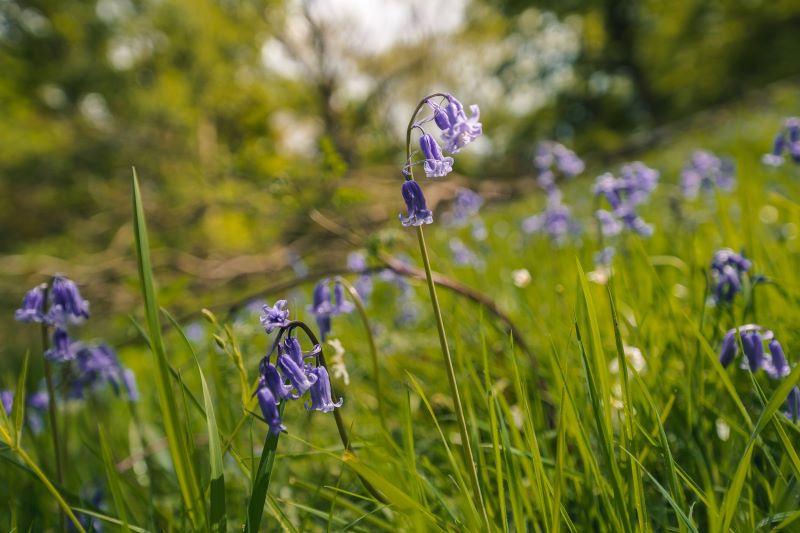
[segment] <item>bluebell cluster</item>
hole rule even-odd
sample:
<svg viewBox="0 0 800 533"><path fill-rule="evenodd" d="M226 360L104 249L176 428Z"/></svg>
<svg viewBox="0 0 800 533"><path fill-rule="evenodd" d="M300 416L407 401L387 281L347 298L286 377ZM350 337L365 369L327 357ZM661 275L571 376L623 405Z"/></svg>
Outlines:
<svg viewBox="0 0 800 533"><path fill-rule="evenodd" d="M105 384L110 384L115 392L125 391L129 400L134 401L139 397L134 375L130 370L121 365L113 349L104 344L92 344L73 340L68 331L68 327L81 323L89 318L89 304L81 295L78 287L73 281L61 275L55 275L49 286L45 284L38 285L27 292L23 299L22 305L15 313L16 320L27 323L41 323L47 328L53 328L50 346L44 354L49 361L62 364L73 363L61 374L66 377L63 384L69 391L69 396L73 398L83 398L86 391L93 390Z"/></svg>
<svg viewBox="0 0 800 533"><path fill-rule="evenodd" d="M482 126L479 120L479 110L477 105L470 106L470 117L466 115L463 105L452 95L444 94L425 98L419 105L427 105L433 114L416 121L414 116L409 130L418 129L421 133L419 144L424 159L413 162L409 159L403 169L403 173L406 179L401 189L402 195L407 207L407 216L399 215L399 220L403 226L419 226L433 223L432 211L428 209L422 189L413 178L412 166L422 164L426 177L431 178L444 177L453 170L454 158L443 153L455 154L482 134ZM432 122L439 128L444 146L444 151L433 135L425 131L425 125Z"/></svg>
<svg viewBox="0 0 800 533"><path fill-rule="evenodd" d="M762 161L764 164L777 167L783 164L787 153L795 163L800 163L800 118L796 117L790 117L785 120L784 125L777 134L773 143L773 148L771 152L763 156Z"/></svg>
<svg viewBox="0 0 800 533"><path fill-rule="evenodd" d="M618 234L626 229L643 236L648 237L652 235L654 229L642 219L638 212L639 207L648 199L658 183L659 173L640 162L632 162L621 167L619 178L610 173L603 174L597 178L593 191L595 196L605 198L611 207L611 211L603 209L597 210L595 214L603 236L610 237Z"/></svg>
<svg viewBox="0 0 800 533"><path fill-rule="evenodd" d="M261 322L270 332L279 327L277 336L270 351L261 361L259 367L259 386L255 394L264 419L274 435L286 430L282 422L279 409L280 402L299 399L308 392L310 397L310 402L305 404L306 409L329 412L343 404L341 399L337 402L333 402L330 381L326 368L321 364L321 345L315 344L309 352L303 351L300 341L295 334L298 328L305 330L305 325L300 322L288 320L288 311L285 307L285 301L280 301L274 306L264 306L264 314L261 318ZM271 358L276 349L277 353L274 364Z"/></svg>
<svg viewBox="0 0 800 533"><path fill-rule="evenodd" d="M711 275L714 283L713 290L711 297L714 303L730 305L733 301L735 295L741 291L744 277L751 268L752 264L748 259L728 248L715 251L711 264Z"/></svg>
<svg viewBox="0 0 800 533"><path fill-rule="evenodd" d="M683 195L687 198L692 199L696 198L701 191L708 192L718 189L726 192L731 190L736 186L734 163L728 159L721 158L708 151L698 150L693 153L690 159L685 165L681 174L681 186Z"/></svg>
<svg viewBox="0 0 800 533"><path fill-rule="evenodd" d="M314 288L312 299L312 303L308 308L309 312L314 316L320 333L320 338L323 342L331 332L331 318L336 315L350 313L354 308L353 304L345 299L344 294L344 286L339 281L333 282L328 279L323 279ZM333 290L332 292L330 286L333 283Z"/></svg>
<svg viewBox="0 0 800 533"><path fill-rule="evenodd" d="M773 332L755 324L747 324L726 332L721 345L719 360L723 367L728 367L740 352L739 347L740 341L744 356L741 363L740 367L754 373L762 368L771 379L781 379L790 374L791 370L784 351L780 343L775 337ZM785 415L794 421L800 419L799 391L796 385L787 396ZM764 343L767 343L768 352L764 350Z"/></svg>

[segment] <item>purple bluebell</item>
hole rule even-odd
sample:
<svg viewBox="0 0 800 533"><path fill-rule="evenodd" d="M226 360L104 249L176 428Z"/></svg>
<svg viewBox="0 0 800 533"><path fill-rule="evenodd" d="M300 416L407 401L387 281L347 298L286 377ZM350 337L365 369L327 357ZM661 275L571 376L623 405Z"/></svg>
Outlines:
<svg viewBox="0 0 800 533"><path fill-rule="evenodd" d="M316 380L316 376L312 374L307 374L305 365L296 362L292 355L283 353L278 356L278 366L284 375L290 382L297 392L298 397L303 395L311 386Z"/></svg>
<svg viewBox="0 0 800 533"><path fill-rule="evenodd" d="M480 194L466 188L459 188L455 195L453 203L453 208L450 214L450 220L451 224L458 227L462 226L472 217L478 213L483 203L483 199Z"/></svg>
<svg viewBox="0 0 800 533"><path fill-rule="evenodd" d="M39 434L44 428L44 414L49 407L49 397L46 391L38 391L28 396L26 413L29 426L34 434Z"/></svg>
<svg viewBox="0 0 800 533"><path fill-rule="evenodd" d="M719 357L720 364L724 367L729 366L738 352L738 342L735 328L727 332L723 339Z"/></svg>
<svg viewBox="0 0 800 533"><path fill-rule="evenodd" d="M420 147L425 158L423 166L426 176L430 178L435 177L443 177L452 172L453 158L444 156L440 147L432 135L425 133L419 138Z"/></svg>
<svg viewBox="0 0 800 533"><path fill-rule="evenodd" d="M620 169L621 182L625 185L623 189L627 196L628 203L635 205L639 205L648 199L649 195L654 191L657 186L660 175L658 171L647 166L640 162L636 161L622 166Z"/></svg>
<svg viewBox="0 0 800 533"><path fill-rule="evenodd" d="M10 416L12 411L13 405L14 396L13 392L6 390L2 390L4 391L0 391L0 402L7 415Z"/></svg>
<svg viewBox="0 0 800 533"><path fill-rule="evenodd" d="M780 131L776 136L773 142L773 148L771 152L762 156L762 162L766 165L776 167L782 165L784 161L783 154L786 143L784 132Z"/></svg>
<svg viewBox="0 0 800 533"><path fill-rule="evenodd" d="M428 103L434 108L434 121L442 131L442 136L445 151L452 154L459 152L465 146L473 141L482 134L482 126L479 120L479 109L477 105L470 106L470 118L466 116L462 104L453 96L447 95L447 105Z"/></svg>
<svg viewBox="0 0 800 533"><path fill-rule="evenodd" d="M139 400L140 396L134 372L131 369L125 368L122 374L122 383L128 397L129 401L135 402Z"/></svg>
<svg viewBox="0 0 800 533"><path fill-rule="evenodd" d="M334 299L333 314L347 314L353 311L354 305L346 299L344 292L345 288L342 283L336 282L334 286Z"/></svg>
<svg viewBox="0 0 800 533"><path fill-rule="evenodd" d="M555 243L559 244L563 243L569 234L574 234L579 232L579 228L573 219L569 207L563 204L549 205L542 213L523 219L522 224L522 228L525 233L544 233L550 237Z"/></svg>
<svg viewBox="0 0 800 533"><path fill-rule="evenodd" d="M611 173L607 172L595 178L597 179L593 188L593 194L596 196L603 196L606 198L613 209L620 207L622 200L620 197L620 192L623 188L623 185L620 180L615 178Z"/></svg>
<svg viewBox="0 0 800 533"><path fill-rule="evenodd" d="M96 345L80 345L76 357L76 375L71 384L71 396L75 398L83 398L87 392L90 392L106 384L110 385L117 395L124 389L129 399L134 402L138 397L138 392L132 372L128 371L130 375L126 376L126 370L122 366L114 350L106 344L98 344Z"/></svg>
<svg viewBox="0 0 800 533"><path fill-rule="evenodd" d="M470 266L479 269L483 268L483 263L477 255L471 250L459 239L454 237L449 240L449 247L453 255L454 264L461 266Z"/></svg>
<svg viewBox="0 0 800 533"><path fill-rule="evenodd" d="M730 249L726 248L716 251L712 259L711 266L711 274L714 285L712 295L712 302L719 304L731 305L736 294L741 291L742 282L744 274L752 268L752 263L742 255L738 254Z"/></svg>
<svg viewBox="0 0 800 533"><path fill-rule="evenodd" d="M696 198L700 191L711 191L717 188L723 191L731 191L735 185L734 168L732 161L720 158L709 151L698 150L692 154L691 158L684 167L681 174L681 184L683 195L690 199Z"/></svg>
<svg viewBox="0 0 800 533"><path fill-rule="evenodd" d="M403 183L401 190L402 194L407 207L408 217L403 217L401 213L398 218L404 227L415 226L420 226L426 224L430 224L433 222L432 211L427 208L426 202L421 188L417 182L413 180L408 180Z"/></svg>
<svg viewBox="0 0 800 533"><path fill-rule="evenodd" d="M79 348L79 344L72 341L66 330L57 326L52 336L52 347L46 351L44 355L48 360L61 363L75 359Z"/></svg>
<svg viewBox="0 0 800 533"><path fill-rule="evenodd" d="M593 258L595 263L600 266L610 266L617 250L613 247L609 246L603 249L595 254Z"/></svg>
<svg viewBox="0 0 800 533"><path fill-rule="evenodd" d="M368 304L371 295L373 290L373 283L371 275L360 275L354 284L356 291L361 299L365 305Z"/></svg>
<svg viewBox="0 0 800 533"><path fill-rule="evenodd" d="M800 422L800 387L794 386L789 393L786 400L786 404L785 416L794 422Z"/></svg>
<svg viewBox="0 0 800 533"><path fill-rule="evenodd" d="M600 230L603 236L610 237L617 235L623 230L623 223L619 220L610 212L603 209L595 211L595 217L598 222Z"/></svg>
<svg viewBox="0 0 800 533"><path fill-rule="evenodd" d="M764 369L771 378L776 379L782 378L788 375L791 370L788 364L785 354L781 345L777 340L773 339L769 342L768 346L770 354L770 358L764 360L763 365Z"/></svg>
<svg viewBox="0 0 800 533"><path fill-rule="evenodd" d="M623 223L625 227L633 232L645 237L649 237L652 236L654 230L652 225L646 223L634 210L632 206L625 206L616 210L615 213Z"/></svg>
<svg viewBox="0 0 800 533"><path fill-rule="evenodd" d="M285 383L284 379L278 370L276 366L266 361L262 366L261 371L262 373L263 385L269 388L274 398L281 400L284 399L297 399L299 396L293 393L293 387Z"/></svg>
<svg viewBox="0 0 800 533"><path fill-rule="evenodd" d="M269 427L271 433L276 435L286 430L281 421L277 403L275 398L269 388L262 382L256 394L262 415Z"/></svg>
<svg viewBox="0 0 800 533"><path fill-rule="evenodd" d="M331 331L331 316L334 310L330 292L329 283L328 279L322 279L315 287L312 296L312 303L308 309L315 318L320 334L321 339L324 340Z"/></svg>
<svg viewBox="0 0 800 533"><path fill-rule="evenodd" d="M763 340L759 332L757 331L751 331L741 335L742 345L744 353L747 359L749 368L751 372L756 372L762 365L764 361Z"/></svg>
<svg viewBox="0 0 800 533"><path fill-rule="evenodd" d="M315 375L316 379L310 389L311 403L305 405L307 410L315 410L323 412L330 412L342 405L343 401L340 397L338 402L334 403L332 399L330 380L327 370L322 365L311 369L311 373Z"/></svg>
<svg viewBox="0 0 800 533"><path fill-rule="evenodd" d="M60 275L55 275L50 287L50 308L47 314L47 320L55 325L65 326L70 323L79 323L89 317L89 302L83 299L76 284L67 278Z"/></svg>
<svg viewBox="0 0 800 533"><path fill-rule="evenodd" d="M585 165L583 161L571 150L559 143L551 141L545 141L538 144L534 157L534 166L541 175L547 172L557 171L566 177L573 177L583 172Z"/></svg>
<svg viewBox="0 0 800 533"><path fill-rule="evenodd" d="M39 323L45 321L45 299L46 283L33 288L25 294L21 307L15 311L15 319L20 322L30 323L35 322Z"/></svg>
<svg viewBox="0 0 800 533"><path fill-rule="evenodd" d="M353 251L348 254L347 259L347 268L352 272L360 273L367 269L367 259L366 255L362 252L358 251Z"/></svg>
<svg viewBox="0 0 800 533"><path fill-rule="evenodd" d="M265 304L262 309L263 313L259 320L263 328L264 327L267 334L271 333L274 329L284 327L288 324L289 311L286 307L286 300L279 300L271 307Z"/></svg>

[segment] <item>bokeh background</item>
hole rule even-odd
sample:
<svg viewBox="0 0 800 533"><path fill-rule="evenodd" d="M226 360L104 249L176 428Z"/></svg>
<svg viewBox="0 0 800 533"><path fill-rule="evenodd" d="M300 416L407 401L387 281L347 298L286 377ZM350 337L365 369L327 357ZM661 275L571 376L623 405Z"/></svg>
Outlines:
<svg viewBox="0 0 800 533"><path fill-rule="evenodd" d="M117 344L136 336L126 317L140 306L132 241L130 197L131 166L136 166L143 185L162 303L179 315L246 296L270 281L292 277L298 269L342 265L351 245L313 220L315 211L347 228L373 234L395 218L402 205L399 196L405 122L420 96L443 89L481 107L485 137L458 157L455 175L426 189L432 205L446 205L457 183L480 191L489 201L488 209L502 209L505 202L536 192L530 156L538 140L557 138L587 160L586 187L605 166L657 148L660 162L677 170L696 139L732 128L739 132L751 116L752 150L766 152L783 109L797 103L800 48L800 2L725 0L647 1L353 0L275 1L193 0L49 0L29 2L2 0L0 4L0 318L0 370L15 366L27 346L35 346L35 328L19 328L12 318L25 289L60 271L78 281L94 309L87 331Z"/></svg>

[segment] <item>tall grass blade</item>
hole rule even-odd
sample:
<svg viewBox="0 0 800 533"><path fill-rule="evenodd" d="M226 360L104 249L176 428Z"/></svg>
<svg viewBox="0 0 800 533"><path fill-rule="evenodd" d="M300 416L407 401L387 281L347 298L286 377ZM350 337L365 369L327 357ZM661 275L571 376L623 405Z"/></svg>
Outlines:
<svg viewBox="0 0 800 533"><path fill-rule="evenodd" d="M134 229L139 275L144 303L150 342L154 358L155 382L157 388L163 423L184 505L191 522L196 529L201 525L202 519L200 509L202 505L202 497L197 475L186 443L187 437L180 423L181 418L170 382L168 362L163 342L153 279L147 230L138 179L134 168L132 178Z"/></svg>
<svg viewBox="0 0 800 533"><path fill-rule="evenodd" d="M113 456L105 432L100 425L98 427L98 433L100 442L101 452L106 472L106 476L108 480L108 486L110 490L114 504L115 509L120 518L122 530L126 532L130 530L127 518L127 513L122 492L119 476Z"/></svg>
<svg viewBox="0 0 800 533"><path fill-rule="evenodd" d="M253 478L253 484L247 508L247 516L245 526L245 533L251 533L259 532L262 517L269 486L277 448L278 441L280 434L274 434L270 431L268 431L260 460L257 469ZM279 406L279 412L282 417L285 406L285 402L281 402Z"/></svg>
<svg viewBox="0 0 800 533"><path fill-rule="evenodd" d="M14 431L16 446L20 447L22 439L22 432L25 416L26 382L28 373L29 361L29 352L26 351L21 372L18 378L17 388L15 394L15 400L12 407L12 413L14 421Z"/></svg>

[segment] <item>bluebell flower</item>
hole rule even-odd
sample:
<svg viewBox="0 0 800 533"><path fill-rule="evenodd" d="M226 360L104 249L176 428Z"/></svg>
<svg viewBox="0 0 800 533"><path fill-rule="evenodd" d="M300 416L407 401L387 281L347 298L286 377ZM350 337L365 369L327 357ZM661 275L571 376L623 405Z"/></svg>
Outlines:
<svg viewBox="0 0 800 533"><path fill-rule="evenodd" d="M548 172L557 171L566 177L573 177L583 172L585 165L583 161L571 150L559 143L551 141L543 141L537 147L534 157L534 165L540 174Z"/></svg>
<svg viewBox="0 0 800 533"><path fill-rule="evenodd" d="M615 215L623 222L624 226L633 232L645 237L650 237L653 233L653 229L652 225L648 224L636 213L632 207L626 205L616 210Z"/></svg>
<svg viewBox="0 0 800 533"><path fill-rule="evenodd" d="M256 393L259 405L262 415L269 427L271 433L276 435L286 430L281 421L276 399L268 387L263 382Z"/></svg>
<svg viewBox="0 0 800 533"><path fill-rule="evenodd" d="M459 152L462 148L474 140L482 134L482 126L479 120L479 109L477 105L470 106L471 115L469 119L464 112L463 105L453 96L447 95L447 105L441 105L431 104L434 109L434 121L442 131L442 138L445 144L444 150L451 154Z"/></svg>
<svg viewBox="0 0 800 533"><path fill-rule="evenodd" d="M572 233L578 233L579 228L573 219L569 207L562 204L548 206L545 211L540 214L525 218L522 222L522 228L525 233L544 233L550 237L553 241L559 244L564 242L567 236Z"/></svg>
<svg viewBox="0 0 800 533"><path fill-rule="evenodd" d="M426 224L430 224L433 222L432 211L427 208L426 202L421 188L417 182L413 180L408 180L403 183L401 190L402 194L407 207L408 216L404 217L400 213L399 218L402 225L406 227L413 226L420 226Z"/></svg>
<svg viewBox="0 0 800 533"><path fill-rule="evenodd" d="M354 307L352 303L345 299L344 292L345 287L342 283L336 282L334 286L334 299L333 314L347 314L353 311Z"/></svg>
<svg viewBox="0 0 800 533"><path fill-rule="evenodd" d="M354 284L354 287L360 298L361 298L365 305L368 304L371 295L373 290L373 286L372 277L369 275L360 275Z"/></svg>
<svg viewBox="0 0 800 533"><path fill-rule="evenodd" d="M48 360L61 363L75 359L79 348L79 344L72 341L66 330L57 326L52 336L52 347L46 351L44 355Z"/></svg>
<svg viewBox="0 0 800 533"><path fill-rule="evenodd" d="M764 369L771 378L776 379L782 378L788 375L791 371L781 344L777 340L773 339L769 342L768 346L770 354L770 359L764 360L763 365Z"/></svg>
<svg viewBox="0 0 800 533"><path fill-rule="evenodd" d="M331 331L331 316L333 313L333 306L330 293L329 282L327 279L323 279L315 286L312 297L312 303L308 309L315 318L320 334L321 339L324 340Z"/></svg>
<svg viewBox="0 0 800 533"><path fill-rule="evenodd" d="M15 310L15 319L20 322L30 323L33 322L43 322L45 319L45 296L46 284L42 284L32 289L25 294L21 308Z"/></svg>
<svg viewBox="0 0 800 533"><path fill-rule="evenodd" d="M776 167L782 165L784 161L783 154L785 147L785 136L783 130L776 135L776 136L773 142L773 148L771 152L762 156L762 161L765 165Z"/></svg>
<svg viewBox="0 0 800 533"><path fill-rule="evenodd" d="M89 303L81 297L78 287L74 282L63 276L57 275L53 278L50 289L50 297L51 305L47 315L48 321L59 326L64 326L70 323L79 323L89 317Z"/></svg>
<svg viewBox="0 0 800 533"><path fill-rule="evenodd" d="M260 323L265 329L267 334L271 333L274 329L284 327L288 324L289 311L286 307L286 300L279 300L271 307L265 304L262 309L263 314L260 318Z"/></svg>
<svg viewBox="0 0 800 533"><path fill-rule="evenodd" d="M316 375L307 373L305 365L297 363L293 356L282 352L278 357L278 366L284 375L290 382L297 392L298 397L303 395L311 386L316 380Z"/></svg>
<svg viewBox="0 0 800 533"><path fill-rule="evenodd" d="M269 388L274 398L281 399L297 399L299 396L293 393L293 387L285 383L284 379L279 372L276 366L266 361L262 366L261 370L262 374L262 385Z"/></svg>
<svg viewBox="0 0 800 533"><path fill-rule="evenodd" d="M727 332L723 339L719 357L720 364L724 367L729 366L738 352L738 347L736 334L736 330L732 329Z"/></svg>
<svg viewBox="0 0 800 533"><path fill-rule="evenodd" d="M735 185L734 168L732 161L720 158L708 151L699 150L694 152L691 158L684 167L681 174L681 184L683 195L688 198L695 199L700 191L711 191L717 188L723 191L731 191Z"/></svg>
<svg viewBox="0 0 800 533"><path fill-rule="evenodd" d="M795 163L800 163L800 118L795 117L791 117L786 119L783 126L774 139L772 152L764 155L762 158L762 163L772 166L779 166L783 164L784 160L783 154L787 151Z"/></svg>
<svg viewBox="0 0 800 533"><path fill-rule="evenodd" d="M800 387L794 386L789 393L786 400L786 407L785 416L794 422L800 422Z"/></svg>
<svg viewBox="0 0 800 533"><path fill-rule="evenodd" d="M759 332L757 331L751 331L741 335L742 346L747 359L749 368L751 372L756 372L762 365L764 361L763 340Z"/></svg>
<svg viewBox="0 0 800 533"><path fill-rule="evenodd" d="M135 402L139 400L140 396L134 372L131 369L125 368L122 374L122 380L123 386L126 392L129 401Z"/></svg>
<svg viewBox="0 0 800 533"><path fill-rule="evenodd" d="M454 237L449 242L449 246L453 256L454 263L459 266L469 266L480 269L484 266L480 258L459 239Z"/></svg>
<svg viewBox="0 0 800 533"><path fill-rule="evenodd" d="M419 142L422 152L425 158L423 165L424 170L427 177L443 177L452 171L452 166L454 161L452 157L447 157L443 156L442 151L435 139L429 134L425 133L420 136Z"/></svg>
<svg viewBox="0 0 800 533"><path fill-rule="evenodd" d="M334 403L332 399L331 388L328 372L322 365L311 369L311 373L315 375L316 379L314 383L310 388L311 404L306 403L306 410L315 410L323 412L329 412L342 405L343 401L340 397L338 402Z"/></svg>
<svg viewBox="0 0 800 533"><path fill-rule="evenodd" d="M7 415L11 416L13 405L14 395L12 391L4 390L0 392L0 402Z"/></svg>
<svg viewBox="0 0 800 533"><path fill-rule="evenodd" d="M367 260L366 256L363 252L357 251L353 251L348 254L347 261L347 267L350 271L359 273L365 271L367 268Z"/></svg>
<svg viewBox="0 0 800 533"><path fill-rule="evenodd" d="M460 227L464 225L466 221L478 213L483 203L483 199L480 194L466 188L459 188L456 193L454 198L452 211L450 214L450 223L455 226Z"/></svg>
<svg viewBox="0 0 800 533"><path fill-rule="evenodd" d="M712 301L715 303L728 305L732 303L735 296L741 290L742 280L745 273L752 267L752 263L741 255L728 248L717 250L712 258L711 269L711 273L714 284L712 295Z"/></svg>
<svg viewBox="0 0 800 533"><path fill-rule="evenodd" d="M595 264L602 266L610 266L612 262L616 252L615 248L611 246L607 246L597 253L593 257Z"/></svg>
<svg viewBox="0 0 800 533"><path fill-rule="evenodd" d="M76 370L77 374L71 384L71 396L75 398L83 398L87 391L92 391L106 384L110 385L117 395L124 389L129 399L134 402L138 397L138 392L133 373L124 369L113 349L104 343L97 345L80 345L77 351L76 360Z"/></svg>
<svg viewBox="0 0 800 533"><path fill-rule="evenodd" d="M34 434L39 434L44 428L44 414L49 407L49 397L47 392L43 391L38 391L28 396L27 401L27 408L26 413L29 425Z"/></svg>
<svg viewBox="0 0 800 533"><path fill-rule="evenodd" d="M610 212L606 210L600 209L595 212L595 217L598 221L600 230L603 236L610 237L617 235L623 230L623 223L619 220Z"/></svg>

